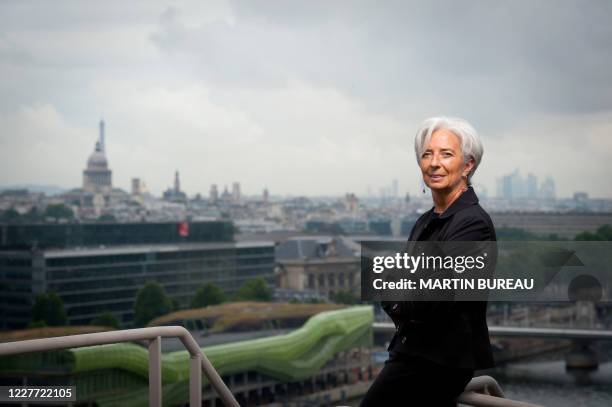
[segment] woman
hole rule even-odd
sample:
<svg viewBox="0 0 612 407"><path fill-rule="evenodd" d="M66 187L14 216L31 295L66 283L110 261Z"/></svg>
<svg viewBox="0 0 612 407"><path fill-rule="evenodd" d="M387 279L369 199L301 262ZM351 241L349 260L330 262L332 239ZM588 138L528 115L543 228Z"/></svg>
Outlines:
<svg viewBox="0 0 612 407"><path fill-rule="evenodd" d="M473 376L474 370L492 367L493 363L486 321L486 302L384 302L383 307L396 325L396 332L388 348L390 357L363 399L361 406L456 406L456 400ZM484 149L474 128L463 119L436 117L424 121L415 137L415 151L425 184L431 189L434 207L417 219L408 241L496 241L495 231L489 216L478 203L478 199L471 186L470 180L480 163Z"/></svg>

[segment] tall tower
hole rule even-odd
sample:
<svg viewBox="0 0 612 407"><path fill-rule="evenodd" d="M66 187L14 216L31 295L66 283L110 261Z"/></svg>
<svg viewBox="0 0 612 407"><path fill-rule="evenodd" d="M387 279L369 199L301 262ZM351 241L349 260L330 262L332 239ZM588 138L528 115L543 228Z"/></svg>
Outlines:
<svg viewBox="0 0 612 407"><path fill-rule="evenodd" d="M234 203L240 203L241 198L240 183L238 182L234 182L232 186L232 199Z"/></svg>
<svg viewBox="0 0 612 407"><path fill-rule="evenodd" d="M210 189L209 198L210 202L214 204L215 203L218 201L219 197L218 188L216 184L212 184Z"/></svg>
<svg viewBox="0 0 612 407"><path fill-rule="evenodd" d="M105 150L105 124L103 119L101 119L99 125L99 139L101 152L103 153L107 152Z"/></svg>
<svg viewBox="0 0 612 407"><path fill-rule="evenodd" d="M177 169L175 172L174 189L175 193L181 192L180 191L180 187L179 172Z"/></svg>

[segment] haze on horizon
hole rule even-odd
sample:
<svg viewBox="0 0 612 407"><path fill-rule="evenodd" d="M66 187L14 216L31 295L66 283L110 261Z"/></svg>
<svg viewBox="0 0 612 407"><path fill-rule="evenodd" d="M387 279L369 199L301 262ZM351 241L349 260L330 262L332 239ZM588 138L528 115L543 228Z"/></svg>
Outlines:
<svg viewBox="0 0 612 407"><path fill-rule="evenodd" d="M421 120L434 115L463 116L481 132L486 154L473 180L495 195L495 179L516 169L543 178L553 176L560 197L584 190L592 197L612 198L612 58L612 3L605 0L581 2L567 0L525 1L360 1L342 2L284 1L108 1L101 3L70 1L43 2L10 0L0 3L0 162L0 185L45 184L69 188L82 186L82 173L97 138L100 117L106 121L106 145L114 186L129 190L131 177L141 177L155 195L172 185L175 169L180 171L183 191L207 195L211 184L222 187L238 180L245 194L259 194L266 186L273 195L340 195L348 191L362 195L398 180L401 193L417 194L420 180L412 146L415 131Z"/></svg>

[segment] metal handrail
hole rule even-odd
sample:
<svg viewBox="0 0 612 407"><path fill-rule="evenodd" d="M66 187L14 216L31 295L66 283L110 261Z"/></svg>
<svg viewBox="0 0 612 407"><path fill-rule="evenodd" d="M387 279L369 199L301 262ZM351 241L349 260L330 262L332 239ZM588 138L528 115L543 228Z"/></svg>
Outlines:
<svg viewBox="0 0 612 407"><path fill-rule="evenodd" d="M225 405L231 407L240 407L237 401L190 333L183 326L164 326L104 332L0 343L0 356L41 351L47 351L126 342L149 340L149 405L153 407L161 407L161 392L162 388L161 371L161 337L175 337L180 339L190 355L189 380L190 406L200 406L202 401L201 380L201 372L203 371ZM537 405L506 399L501 388L495 379L489 376L479 376L472 379L458 399L460 403L466 404L476 407L541 407Z"/></svg>
<svg viewBox="0 0 612 407"><path fill-rule="evenodd" d="M190 355L189 374L190 406L200 406L202 401L201 380L202 369L212 385L225 405L231 407L240 407L235 398L192 336L183 326L164 326L74 335L12 342L0 343L0 356L32 352L56 350L135 341L150 340L149 347L149 406L154 407L161 407L161 337L175 337L180 339Z"/></svg>
<svg viewBox="0 0 612 407"><path fill-rule="evenodd" d="M506 399L500 386L492 376L477 376L471 380L466 387L464 392L458 397L458 402L476 407L542 407L538 405L507 399Z"/></svg>
<svg viewBox="0 0 612 407"><path fill-rule="evenodd" d="M558 328L523 327L505 326L488 326L489 336L524 337L535 337L559 339L581 339L604 340L612 340L612 330L594 329ZM391 322L375 322L371 325L375 331L384 332L395 332L396 326Z"/></svg>
<svg viewBox="0 0 612 407"><path fill-rule="evenodd" d="M500 386L496 380L493 377L486 375L475 377L469 382L464 391L475 391L491 395L497 397L505 397L503 392Z"/></svg>

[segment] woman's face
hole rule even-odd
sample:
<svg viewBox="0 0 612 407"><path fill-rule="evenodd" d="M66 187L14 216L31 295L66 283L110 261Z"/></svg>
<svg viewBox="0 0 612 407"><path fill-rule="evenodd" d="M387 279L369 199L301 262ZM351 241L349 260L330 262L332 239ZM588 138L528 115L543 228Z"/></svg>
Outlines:
<svg viewBox="0 0 612 407"><path fill-rule="evenodd" d="M460 139L452 132L445 129L437 129L432 135L420 159L420 166L424 181L430 189L440 191L446 190L451 191L462 185L466 185L466 182L462 175L467 175L473 166L473 160L469 160L468 163L464 163L464 157L461 150Z"/></svg>

